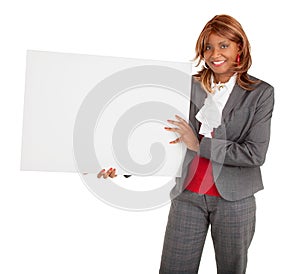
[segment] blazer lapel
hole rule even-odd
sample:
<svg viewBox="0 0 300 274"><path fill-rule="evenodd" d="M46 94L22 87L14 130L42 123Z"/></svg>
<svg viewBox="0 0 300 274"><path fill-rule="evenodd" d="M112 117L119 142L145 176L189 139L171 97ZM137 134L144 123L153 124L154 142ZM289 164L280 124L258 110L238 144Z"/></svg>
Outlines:
<svg viewBox="0 0 300 274"><path fill-rule="evenodd" d="M244 96L247 91L241 88L239 85L235 84L235 85L226 103L222 112L222 121L224 122L226 118L230 113L235 106L242 100Z"/></svg>

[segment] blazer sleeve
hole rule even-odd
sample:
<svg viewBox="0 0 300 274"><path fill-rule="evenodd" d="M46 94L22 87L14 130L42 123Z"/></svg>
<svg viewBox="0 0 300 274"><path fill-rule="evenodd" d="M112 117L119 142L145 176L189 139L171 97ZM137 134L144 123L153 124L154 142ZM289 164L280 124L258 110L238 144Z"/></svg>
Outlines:
<svg viewBox="0 0 300 274"><path fill-rule="evenodd" d="M240 142L235 142L228 140L213 138L202 138L199 149L198 154L202 157L209 159L214 162L225 165L247 167L261 166L264 163L269 143L270 135L271 120L274 104L274 88L269 85L261 94L260 98L258 99L253 120L245 138Z"/></svg>

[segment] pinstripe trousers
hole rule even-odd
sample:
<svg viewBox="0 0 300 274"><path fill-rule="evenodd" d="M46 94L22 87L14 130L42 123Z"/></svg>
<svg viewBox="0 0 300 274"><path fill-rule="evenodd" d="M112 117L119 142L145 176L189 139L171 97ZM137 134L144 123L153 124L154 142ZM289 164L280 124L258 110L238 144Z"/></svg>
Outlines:
<svg viewBox="0 0 300 274"><path fill-rule="evenodd" d="M201 256L209 226L211 224L211 234L214 246L218 274L242 274L246 272L247 260L247 252L254 234L255 226L255 218L256 208L255 197L251 196L238 201L227 201L220 197L202 195L186 190L172 200L166 230L159 274L193 274L198 272Z"/></svg>

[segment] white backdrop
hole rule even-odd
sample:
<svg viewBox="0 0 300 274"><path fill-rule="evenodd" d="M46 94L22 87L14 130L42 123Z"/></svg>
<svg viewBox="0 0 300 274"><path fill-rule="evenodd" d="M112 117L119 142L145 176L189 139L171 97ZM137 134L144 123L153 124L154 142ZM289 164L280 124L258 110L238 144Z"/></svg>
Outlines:
<svg viewBox="0 0 300 274"><path fill-rule="evenodd" d="M27 49L177 61L185 61L193 59L196 40L205 23L215 14L228 13L237 18L242 24L252 44L253 63L250 73L270 83L275 87L276 99L273 120L271 141L266 163L263 167L265 190L257 194L257 221L256 232L249 254L248 274L267 273L296 273L298 266L298 257L294 250L299 246L298 197L300 192L298 175L299 151L296 126L299 106L298 68L299 60L297 28L299 21L297 1L221 1L169 1L135 1L131 0L83 1L54 0L50 1L12 1L0 4L1 47L0 56L1 93L0 110L1 127L0 158L2 170L0 185L0 273L137 273L150 274L158 272L162 245L169 205L151 211L129 212L111 207L94 197L85 186L77 174L20 171L21 139L25 76L25 58ZM214 253L210 238L208 236L200 268L200 273L215 273Z"/></svg>

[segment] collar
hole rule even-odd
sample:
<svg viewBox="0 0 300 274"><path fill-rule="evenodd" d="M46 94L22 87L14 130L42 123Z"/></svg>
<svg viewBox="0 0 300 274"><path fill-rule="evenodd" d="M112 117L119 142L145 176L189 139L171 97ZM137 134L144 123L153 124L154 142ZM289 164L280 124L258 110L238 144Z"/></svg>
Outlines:
<svg viewBox="0 0 300 274"><path fill-rule="evenodd" d="M237 73L236 73L225 83L220 83L220 82L216 84L214 82L213 74L211 77L211 87L216 93L216 91L220 91L224 88L225 88L230 91L232 90L236 82Z"/></svg>

